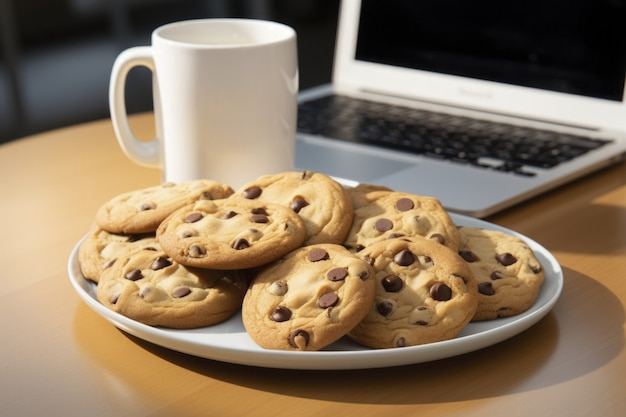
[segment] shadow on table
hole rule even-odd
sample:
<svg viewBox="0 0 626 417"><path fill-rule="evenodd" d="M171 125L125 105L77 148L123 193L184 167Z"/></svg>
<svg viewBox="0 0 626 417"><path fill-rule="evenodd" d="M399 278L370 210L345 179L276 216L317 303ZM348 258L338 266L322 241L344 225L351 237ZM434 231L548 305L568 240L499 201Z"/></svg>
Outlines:
<svg viewBox="0 0 626 417"><path fill-rule="evenodd" d="M622 254L626 248L626 208L623 204L611 204L606 201L615 201L609 197L624 186L623 175L619 174L623 165L606 168L593 175L585 177L534 198L524 203L526 210L519 210L519 206L501 212L486 219L497 224L515 224L515 230L532 238L553 253L561 252L578 254ZM529 216L528 211L541 214Z"/></svg>
<svg viewBox="0 0 626 417"><path fill-rule="evenodd" d="M131 343L141 348L141 352L133 352L144 359L144 350L154 355L141 362L164 360L186 371L246 388L288 396L328 401L379 404L426 404L472 400L540 389L580 377L608 363L622 351L624 343L624 310L618 298L601 284L578 272L566 269L564 290L553 311L537 324L519 335L493 346L472 353L433 362L391 368L337 371L282 370L250 367L213 361L173 351L144 341L113 328L106 337L126 336ZM93 313L82 303L75 320L75 335L85 352L109 373L113 374L128 386L142 391L126 359L118 352L112 352L103 341L89 336L90 332L85 326L88 320L78 318ZM159 381L161 392L169 392L167 384L177 385L175 378ZM342 386L349 386L351 390L342 390ZM150 392L141 393L150 397ZM172 393L178 387L172 386Z"/></svg>

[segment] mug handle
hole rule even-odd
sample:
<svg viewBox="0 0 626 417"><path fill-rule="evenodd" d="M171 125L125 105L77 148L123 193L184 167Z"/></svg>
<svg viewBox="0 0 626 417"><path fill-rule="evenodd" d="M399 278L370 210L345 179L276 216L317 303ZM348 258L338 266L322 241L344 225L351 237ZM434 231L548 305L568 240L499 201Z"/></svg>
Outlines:
<svg viewBox="0 0 626 417"><path fill-rule="evenodd" d="M113 65L109 87L109 104L112 123L118 142L124 153L138 164L149 167L160 167L160 145L158 137L148 141L141 141L133 134L128 121L125 99L125 86L128 73L133 67L144 66L154 73L155 67L151 47L147 46L140 46L127 49L119 54Z"/></svg>

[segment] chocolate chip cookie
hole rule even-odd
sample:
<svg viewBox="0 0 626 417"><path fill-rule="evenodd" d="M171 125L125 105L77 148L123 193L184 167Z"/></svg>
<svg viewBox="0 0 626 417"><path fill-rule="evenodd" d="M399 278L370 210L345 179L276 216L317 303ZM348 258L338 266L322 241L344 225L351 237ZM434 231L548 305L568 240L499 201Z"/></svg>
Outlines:
<svg viewBox="0 0 626 417"><path fill-rule="evenodd" d="M154 232L162 221L175 210L201 199L211 200L226 198L234 192L231 187L211 180L197 180L185 182L175 183L170 182L159 185L120 194L103 204L96 213L96 223L103 229L112 233L134 234Z"/></svg>
<svg viewBox="0 0 626 417"><path fill-rule="evenodd" d="M222 200L202 200L178 210L161 223L156 233L158 241L165 252L179 263L190 266L213 269L243 269L256 267L270 262L301 246L306 236L306 229L299 215L291 209L283 205L233 196Z"/></svg>
<svg viewBox="0 0 626 417"><path fill-rule="evenodd" d="M219 271L186 267L176 262L161 250L140 249L116 260L111 267L103 272L96 290L97 299L106 307L132 319L148 325L182 329L196 328L213 325L227 319L240 309L247 286L247 278L243 271Z"/></svg>
<svg viewBox="0 0 626 417"><path fill-rule="evenodd" d="M310 351L322 349L342 337L364 317L373 301L374 291L374 274L371 266L339 245L329 244L318 244L300 248L264 268L254 279L244 299L242 308L243 324L251 338L262 347L269 349L300 351Z"/></svg>
<svg viewBox="0 0 626 417"><path fill-rule="evenodd" d="M348 334L353 340L371 348L393 348L418 345L452 339L464 328L474 315L477 305L477 288L471 270L467 264L457 253L435 241L420 237L397 238L375 243L362 250L359 255L370 262L375 272L376 290L375 298L366 317Z"/></svg>
<svg viewBox="0 0 626 417"><path fill-rule="evenodd" d="M544 280L544 269L532 250L521 238L501 231L469 227L463 227L459 229L461 234L463 245L459 253L472 270L478 285L479 298L477 310L473 318L474 321L487 320L515 315L523 312L530 308L536 299Z"/></svg>
<svg viewBox="0 0 626 417"><path fill-rule="evenodd" d="M237 195L253 200L279 203L291 208L295 212L299 214L305 225L308 234L303 244L307 245L319 243L342 243L350 229L353 215L352 200L343 186L325 174L309 171L301 172L287 172L271 175L263 176L247 184L237 191Z"/></svg>
<svg viewBox="0 0 626 417"><path fill-rule="evenodd" d="M89 234L82 243L79 249L78 255L79 263L83 276L92 281L97 283L103 270L109 267L114 260L130 252L143 248L159 248L154 233L130 235L124 234L116 234L108 232L95 225L93 225Z"/></svg>
<svg viewBox="0 0 626 417"><path fill-rule="evenodd" d="M391 238L403 236L421 236L435 241L456 251L459 249L460 236L456 226L438 199L432 197L415 195L401 192L373 191L358 196L358 206L355 210L353 225L344 243L347 248L354 252L358 252L371 244Z"/></svg>

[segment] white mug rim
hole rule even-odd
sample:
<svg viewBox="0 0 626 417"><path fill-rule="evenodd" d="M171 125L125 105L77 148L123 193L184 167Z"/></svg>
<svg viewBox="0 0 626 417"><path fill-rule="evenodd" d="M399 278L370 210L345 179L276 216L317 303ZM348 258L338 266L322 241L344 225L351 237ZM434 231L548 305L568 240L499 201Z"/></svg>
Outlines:
<svg viewBox="0 0 626 417"><path fill-rule="evenodd" d="M274 21L258 19L236 18L209 18L205 19L194 19L174 22L160 26L152 32L152 44L163 43L174 46L197 49L220 49L243 48L251 48L281 43L290 40L296 36L295 30L290 26ZM219 25L242 29L244 28L256 30L258 34L262 28L264 30L263 36L251 42L204 43L181 40L181 34L177 38L170 33L179 30L183 30L191 27L206 26L212 26Z"/></svg>

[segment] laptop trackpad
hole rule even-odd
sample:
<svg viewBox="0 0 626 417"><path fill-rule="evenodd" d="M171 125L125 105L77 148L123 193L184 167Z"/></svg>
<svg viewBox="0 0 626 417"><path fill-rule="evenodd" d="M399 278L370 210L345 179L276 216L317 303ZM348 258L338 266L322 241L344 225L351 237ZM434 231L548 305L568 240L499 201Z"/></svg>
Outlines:
<svg viewBox="0 0 626 417"><path fill-rule="evenodd" d="M296 158L295 165L297 169L305 169L324 173L331 176L352 180L359 182L370 183L415 165L396 159L384 157L379 150L369 149L358 149L354 145L339 143L327 144L322 140L303 140L299 138L296 145Z"/></svg>

